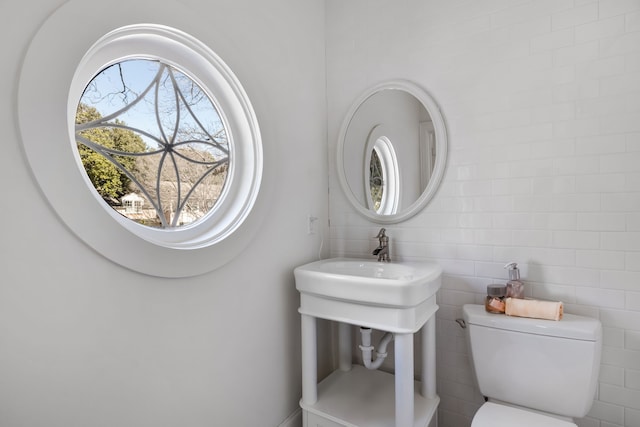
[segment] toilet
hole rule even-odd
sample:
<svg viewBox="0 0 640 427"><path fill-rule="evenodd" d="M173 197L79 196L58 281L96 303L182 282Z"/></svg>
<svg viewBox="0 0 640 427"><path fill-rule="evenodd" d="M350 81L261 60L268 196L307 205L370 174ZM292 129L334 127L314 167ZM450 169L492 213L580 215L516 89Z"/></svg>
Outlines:
<svg viewBox="0 0 640 427"><path fill-rule="evenodd" d="M559 321L523 318L487 313L483 305L468 304L463 306L463 314L472 361L472 365L479 388L486 401L474 416L471 427L577 427L571 419L584 417L590 410L595 394L598 379L602 346L602 325L597 319L567 314Z"/></svg>

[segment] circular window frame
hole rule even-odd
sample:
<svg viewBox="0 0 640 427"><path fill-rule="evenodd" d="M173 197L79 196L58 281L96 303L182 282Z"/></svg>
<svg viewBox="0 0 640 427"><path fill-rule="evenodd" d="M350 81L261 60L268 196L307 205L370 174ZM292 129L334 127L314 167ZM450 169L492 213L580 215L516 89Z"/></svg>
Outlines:
<svg viewBox="0 0 640 427"><path fill-rule="evenodd" d="M258 197L262 176L262 143L256 114L241 84L227 65L210 49L197 39L173 27L149 23L122 25L93 40L98 40L89 46L73 41L66 30L70 14L78 13L70 6L80 7L80 2L70 2L53 14L39 30L29 48L23 65L18 92L18 118L26 155L37 181L52 207L69 228L84 242L109 259L130 269L154 276L169 277L184 277L202 274L223 265L244 248L258 227L259 220L251 214ZM169 229L157 229L141 225L117 213L103 201L89 180L80 161L75 139L75 114L81 95L89 81L106 66L131 58L159 59L183 70L203 88L214 102L229 132L234 160L229 170L223 198L215 209L192 225ZM56 46L66 42L72 47L61 56ZM42 70L47 70L48 79L42 79ZM76 40L84 36L74 33Z"/></svg>
<svg viewBox="0 0 640 427"><path fill-rule="evenodd" d="M401 187L397 157L392 143L386 135L386 129L384 125L376 125L372 130L369 135L365 150L365 156L363 169L365 174L365 190L367 208L379 215L392 215L397 212L401 194L400 195ZM371 195L369 166L370 164L373 150L376 150L383 170L383 195L378 210L374 209L374 202Z"/></svg>
<svg viewBox="0 0 640 427"><path fill-rule="evenodd" d="M82 59L71 82L68 103L69 140L75 152L75 115L78 103L87 85L97 73L109 66L128 59L157 59L183 71L198 84L213 102L227 130L232 160L228 173L225 189L212 212L191 226L170 230L143 226L120 215L112 209L106 209L118 223L134 234L157 245L175 248L190 248L214 244L233 232L243 220L255 200L261 173L261 146L257 121L240 83L223 61L202 43L180 31L160 25L142 24L119 28L105 35L92 46ZM75 155L79 168L83 170L79 155ZM89 187L93 187L85 175L85 181ZM97 192L93 192L94 196L102 202Z"/></svg>

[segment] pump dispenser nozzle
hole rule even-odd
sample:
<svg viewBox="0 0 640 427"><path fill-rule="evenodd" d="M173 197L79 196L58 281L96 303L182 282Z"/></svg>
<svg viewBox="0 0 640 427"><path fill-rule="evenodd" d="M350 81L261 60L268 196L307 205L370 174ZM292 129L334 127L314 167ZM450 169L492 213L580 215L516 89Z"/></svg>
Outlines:
<svg viewBox="0 0 640 427"><path fill-rule="evenodd" d="M508 270L509 277L509 281L507 283L506 296L514 298L524 298L524 285L520 278L520 272L516 262L512 262L505 265L504 268Z"/></svg>
<svg viewBox="0 0 640 427"><path fill-rule="evenodd" d="M519 280L520 278L520 272L516 262L512 262L507 264L503 268L508 269L509 276L509 280Z"/></svg>

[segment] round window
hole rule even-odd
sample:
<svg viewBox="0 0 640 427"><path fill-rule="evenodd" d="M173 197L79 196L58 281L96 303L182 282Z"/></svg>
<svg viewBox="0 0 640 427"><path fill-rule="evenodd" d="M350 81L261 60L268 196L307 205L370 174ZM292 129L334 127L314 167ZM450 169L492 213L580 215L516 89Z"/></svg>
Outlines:
<svg viewBox="0 0 640 427"><path fill-rule="evenodd" d="M141 24L123 26L100 37L91 45L71 42L88 38L64 35L67 22L77 11L63 7L49 18L33 40L24 62L19 89L19 118L25 151L35 176L49 202L64 221L80 238L104 256L133 270L164 277L184 277L203 273L227 262L249 242L260 221L251 212L257 200L262 176L262 143L255 113L242 86L226 64L202 42L177 29L161 25ZM70 48L52 62L49 53L55 51L56 38L68 38ZM67 104L64 115L52 105ZM40 78L42 69L47 69L48 80ZM85 32L95 31L88 25Z"/></svg>
<svg viewBox="0 0 640 427"><path fill-rule="evenodd" d="M212 211L221 197L232 160L228 133L214 102L198 84L184 72L160 60L130 59L109 66L99 72L86 87L79 102L75 118L75 133L78 151L83 167L94 188L107 205L123 216L142 225L159 228L178 228L195 223Z"/></svg>

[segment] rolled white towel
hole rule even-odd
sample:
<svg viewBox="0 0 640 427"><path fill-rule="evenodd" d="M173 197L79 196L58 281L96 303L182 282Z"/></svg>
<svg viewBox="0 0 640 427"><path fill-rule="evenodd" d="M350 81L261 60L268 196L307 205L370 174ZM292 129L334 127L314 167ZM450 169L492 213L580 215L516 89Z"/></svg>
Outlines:
<svg viewBox="0 0 640 427"><path fill-rule="evenodd" d="M510 298L506 298L506 302L505 313L510 316L514 316L532 318L554 320L561 320L563 316L563 303L561 302L534 300Z"/></svg>

